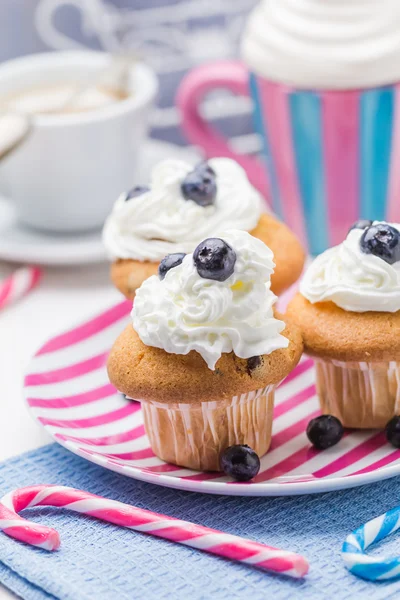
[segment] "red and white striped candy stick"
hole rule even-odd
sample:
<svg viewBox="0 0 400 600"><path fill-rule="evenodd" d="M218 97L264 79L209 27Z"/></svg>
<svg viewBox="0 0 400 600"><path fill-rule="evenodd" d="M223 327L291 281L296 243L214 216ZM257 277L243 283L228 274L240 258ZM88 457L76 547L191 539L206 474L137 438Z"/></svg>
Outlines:
<svg viewBox="0 0 400 600"><path fill-rule="evenodd" d="M0 503L0 529L7 535L23 542L49 550L56 550L60 544L59 534L54 529L36 524L20 517L17 513L26 508L41 506L53 506L62 507L124 527L179 543L226 558L238 561L254 567L269 570L294 577L302 577L308 572L309 566L305 558L292 552L284 551L253 541L198 525L169 517L98 496L69 487L46 485L40 485L18 489L3 497Z"/></svg>
<svg viewBox="0 0 400 600"><path fill-rule="evenodd" d="M35 287L39 280L42 272L36 267L21 267L0 283L0 309L4 308L9 305L12 304L20 299L28 293Z"/></svg>

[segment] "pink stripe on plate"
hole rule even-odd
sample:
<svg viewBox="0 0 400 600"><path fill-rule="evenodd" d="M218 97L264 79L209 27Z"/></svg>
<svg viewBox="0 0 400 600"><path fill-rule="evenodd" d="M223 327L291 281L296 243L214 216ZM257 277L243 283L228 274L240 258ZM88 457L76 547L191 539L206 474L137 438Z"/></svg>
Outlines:
<svg viewBox="0 0 400 600"><path fill-rule="evenodd" d="M265 471L261 472L254 481L259 482L287 475L291 472L304 464L320 453L322 456L323 451L320 451L309 444L304 446L285 459ZM342 439L350 435L350 432L346 431ZM308 478L311 475L305 474L300 476ZM293 478L293 482L299 481L297 477ZM328 455L326 459L330 459Z"/></svg>
<svg viewBox="0 0 400 600"><path fill-rule="evenodd" d="M183 467L171 464L166 463L152 467L144 467L140 469L145 472L160 473L165 473L177 471L181 470L185 467Z"/></svg>
<svg viewBox="0 0 400 600"><path fill-rule="evenodd" d="M315 410L305 417L276 434L272 436L271 445L269 451L275 449L294 438L296 436L306 431L307 426L309 421L320 414L320 410Z"/></svg>
<svg viewBox="0 0 400 600"><path fill-rule="evenodd" d="M325 181L328 209L327 213L329 226L329 245L336 245L343 241L349 228L359 217L359 128L359 101L360 93L356 91L346 91L344 92L322 92L322 128L325 171Z"/></svg>
<svg viewBox="0 0 400 600"><path fill-rule="evenodd" d="M260 93L262 99L271 152L279 187L281 204L285 222L296 234L305 248L307 248L307 239L304 220L304 213L298 186L296 165L292 140L291 121L289 111L289 89L282 85L273 83L262 78L258 78Z"/></svg>
<svg viewBox="0 0 400 600"><path fill-rule="evenodd" d="M362 474L374 471L388 465L394 461L400 458L400 450L394 450L384 457L367 466L346 476L350 476Z"/></svg>
<svg viewBox="0 0 400 600"><path fill-rule="evenodd" d="M27 401L30 407L51 408L57 409L62 408L68 408L80 406L102 399L109 397L117 393L117 391L112 384L107 384L100 387L80 394L52 399L28 398Z"/></svg>
<svg viewBox="0 0 400 600"><path fill-rule="evenodd" d="M88 428L107 424L124 418L136 412L140 409L140 405L136 406L131 403L129 403L114 411L93 417L85 418L87 419L63 420L55 420L42 417L38 417L38 420L44 425L65 428Z"/></svg>
<svg viewBox="0 0 400 600"><path fill-rule="evenodd" d="M286 477L286 480L279 481L279 483L285 485L294 483L307 482L316 481L316 479L311 475L292 475L288 474Z"/></svg>
<svg viewBox="0 0 400 600"><path fill-rule="evenodd" d="M126 461L132 461L156 457L156 456L150 447L141 450L128 452L124 453L115 453L109 454L105 453L101 453L101 456ZM99 455L100 453L94 449L94 450L83 448L81 449L89 454L94 455Z"/></svg>
<svg viewBox="0 0 400 600"><path fill-rule="evenodd" d="M109 309L97 317L91 320L86 323L56 337L51 340L41 348L37 355L49 353L68 347L91 337L110 326L116 322L129 314L132 309L132 301L126 300Z"/></svg>
<svg viewBox="0 0 400 600"><path fill-rule="evenodd" d="M111 458L106 459L106 463L110 465L114 465L119 468L120 472L124 472L127 468L127 466L138 469L141 472L149 473L155 476L160 476L164 473L160 473L153 471L149 470L148 468L138 467L133 467L130 465L125 465L121 461L115 460ZM172 468L169 470L173 470L172 465L168 465ZM174 470L178 469L176 466Z"/></svg>
<svg viewBox="0 0 400 600"><path fill-rule="evenodd" d="M387 214L386 217L388 221L399 223L400 221L400 178L399 174L400 160L400 86L396 84L395 91L395 111L393 131L392 152L390 164L390 174L388 196Z"/></svg>
<svg viewBox="0 0 400 600"><path fill-rule="evenodd" d="M283 476L316 456L320 452L309 444L306 445L279 463L259 473L254 480L255 483L260 483L272 479Z"/></svg>
<svg viewBox="0 0 400 600"><path fill-rule="evenodd" d="M88 438L76 437L56 432L55 437L63 441L68 441L90 445L102 447L128 442L132 440L135 440L145 435L144 424L125 432L117 433L112 435L94 438Z"/></svg>
<svg viewBox="0 0 400 600"><path fill-rule="evenodd" d="M288 375L283 382L280 387L284 387L285 384L295 379L307 371L309 371L314 365L314 361L310 358L308 358L297 365L297 367L292 371Z"/></svg>
<svg viewBox="0 0 400 600"><path fill-rule="evenodd" d="M387 443L385 436L383 432L379 432L377 435L363 442L359 445L341 456L324 467L314 472L313 473L314 477L321 478L329 476L351 465L361 459L367 456Z"/></svg>
<svg viewBox="0 0 400 600"><path fill-rule="evenodd" d="M282 415L314 396L316 393L315 385L313 384L303 389L299 392L288 399L275 406L274 411L274 419Z"/></svg>
<svg viewBox="0 0 400 600"><path fill-rule="evenodd" d="M30 386L45 385L62 382L68 380L84 375L93 371L104 367L107 359L108 353L103 353L86 360L67 367L44 373L33 374L29 374L25 377L24 384L26 386Z"/></svg>
<svg viewBox="0 0 400 600"><path fill-rule="evenodd" d="M123 453L114 453L109 456L123 460L130 461L138 460L150 458L154 458L156 456L150 447L139 450Z"/></svg>

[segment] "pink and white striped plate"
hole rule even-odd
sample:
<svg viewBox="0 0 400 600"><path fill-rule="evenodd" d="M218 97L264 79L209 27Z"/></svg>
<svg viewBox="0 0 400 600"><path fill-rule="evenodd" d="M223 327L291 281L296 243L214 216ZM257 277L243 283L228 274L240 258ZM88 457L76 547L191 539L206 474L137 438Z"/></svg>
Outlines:
<svg viewBox="0 0 400 600"><path fill-rule="evenodd" d="M382 432L371 431L347 432L337 446L322 452L313 449L306 438L305 429L309 420L319 412L315 394L313 365L311 359L305 358L277 390L272 445L268 454L263 458L260 472L254 482L244 484L234 482L219 474L192 471L164 463L153 454L144 430L140 404L125 400L108 381L105 365L108 352L112 344L129 319L131 303L124 301L89 321L52 339L41 348L30 363L25 379L25 397L32 415L60 444L80 456L107 468L134 478L165 486L200 492L237 495L287 495L319 492L355 486L400 474L400 450L396 450L386 442Z"/></svg>

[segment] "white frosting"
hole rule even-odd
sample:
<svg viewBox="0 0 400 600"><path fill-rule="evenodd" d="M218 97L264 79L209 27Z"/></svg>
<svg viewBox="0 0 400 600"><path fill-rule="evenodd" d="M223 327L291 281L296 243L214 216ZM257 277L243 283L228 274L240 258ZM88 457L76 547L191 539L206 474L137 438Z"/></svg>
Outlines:
<svg viewBox="0 0 400 600"><path fill-rule="evenodd" d="M287 348L288 340L279 333L285 328L284 323L274 317L273 306L277 297L270 291L270 277L274 268L272 251L262 242L244 231L230 231L220 236L236 251L236 261L233 274L222 283L200 277L193 262L192 254L188 254L180 265L169 270L162 281L155 275L146 280L137 291L132 314L133 325L143 343L176 354L187 354L192 350L198 351L206 362L209 368L213 370L222 353L234 352L239 358L248 358L258 355L269 354L279 348Z"/></svg>
<svg viewBox="0 0 400 600"><path fill-rule="evenodd" d="M300 284L300 293L312 303L331 301L345 310L356 312L376 311L383 312L395 312L400 310L400 261L390 265L382 259L371 254L364 253L361 249L359 243L363 230L355 229L350 231L343 243L324 252L315 259L305 274ZM400 224L390 224L395 228L400 230Z"/></svg>
<svg viewBox="0 0 400 600"><path fill-rule="evenodd" d="M126 194L122 195L115 204L112 212L105 224L102 238L111 259L120 258L157 262L169 253L190 252L204 239L223 229L239 229L250 231L257 225L261 212L261 196L251 185L244 170L233 160L226 158L216 158L207 161L216 173L217 193L214 205L203 207L193 201L184 199L180 187L184 177L194 168L187 163L173 159L162 161L152 171L150 191L126 202Z"/></svg>
<svg viewBox="0 0 400 600"><path fill-rule="evenodd" d="M244 59L252 70L271 79L301 87L307 87L331 89L366 87L392 83L400 80L400 0L262 0L250 17L243 39L242 52Z"/></svg>

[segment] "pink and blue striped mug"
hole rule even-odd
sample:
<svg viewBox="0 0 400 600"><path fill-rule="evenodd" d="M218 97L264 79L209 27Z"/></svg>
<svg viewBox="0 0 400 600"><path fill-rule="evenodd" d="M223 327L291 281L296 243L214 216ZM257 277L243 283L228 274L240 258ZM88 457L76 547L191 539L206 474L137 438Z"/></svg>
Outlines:
<svg viewBox="0 0 400 600"><path fill-rule="evenodd" d="M178 104L181 111L183 128L191 142L202 147L208 157L224 155L236 159L246 170L251 181L271 202L273 209L305 243L311 254L317 254L343 240L350 225L359 218L400 222L400 84L352 90L306 90L275 82L251 72L240 62L224 61L203 65L193 70L184 80L178 93ZM230 149L226 140L207 123L200 114L199 105L204 95L217 88L226 88L239 95L250 95L253 101L254 126L262 141L261 159L237 154Z"/></svg>

